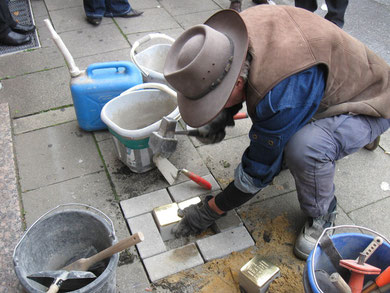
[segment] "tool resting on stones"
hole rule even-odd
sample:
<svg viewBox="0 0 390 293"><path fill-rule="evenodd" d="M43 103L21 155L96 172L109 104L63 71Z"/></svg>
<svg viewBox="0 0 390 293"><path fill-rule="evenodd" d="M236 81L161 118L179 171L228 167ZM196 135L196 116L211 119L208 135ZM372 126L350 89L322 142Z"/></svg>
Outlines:
<svg viewBox="0 0 390 293"><path fill-rule="evenodd" d="M228 108L223 109L212 121L205 125L197 129L198 131L197 139L204 144L212 144L217 143L223 140L226 134L225 129L228 126L234 126L235 124L233 116L241 109L242 105L243 104L239 104Z"/></svg>
<svg viewBox="0 0 390 293"><path fill-rule="evenodd" d="M208 201L214 197L211 196L206 196L206 198L201 202L195 205L192 205L182 210L180 208L178 211L178 216L183 218L172 230L174 234L177 238L184 236L194 235L202 232L212 225L214 222L222 216L217 213L209 207Z"/></svg>

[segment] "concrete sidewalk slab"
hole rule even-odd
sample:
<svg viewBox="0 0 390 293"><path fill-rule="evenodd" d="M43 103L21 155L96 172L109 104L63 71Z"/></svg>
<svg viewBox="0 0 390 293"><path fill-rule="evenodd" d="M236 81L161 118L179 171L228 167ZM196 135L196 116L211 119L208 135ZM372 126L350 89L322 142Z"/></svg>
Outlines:
<svg viewBox="0 0 390 293"><path fill-rule="evenodd" d="M165 9L159 8L152 8L150 9L145 9L143 15L135 18L115 18L115 20L121 29L124 34L128 34L146 32L154 31L157 26L159 30L179 28L181 27L179 25L172 16L167 13Z"/></svg>
<svg viewBox="0 0 390 293"><path fill-rule="evenodd" d="M390 183L390 156L386 156L380 148L378 148L373 152L371 152L363 149L354 154L346 157L336 163L335 185L336 189L335 193L338 198L338 203L347 213L363 207L390 196L390 191L385 191L381 189L381 183L386 182Z"/></svg>
<svg viewBox="0 0 390 293"><path fill-rule="evenodd" d="M84 9L82 7L82 0L65 0L67 1L61 0L52 0L48 1L45 1L45 3L49 11L53 11L57 10L64 9L71 7L80 7L80 9Z"/></svg>
<svg viewBox="0 0 390 293"><path fill-rule="evenodd" d="M191 15L195 13L209 11L214 10L218 10L221 8L212 1L204 0L192 1L190 6L185 1L165 0L162 2L163 6L168 12L169 13L174 16L183 15Z"/></svg>
<svg viewBox="0 0 390 293"><path fill-rule="evenodd" d="M15 146L20 177L20 183L22 191L30 190L71 179L84 175L103 170L103 164L101 160L91 133L85 132L79 129L76 122L72 122L53 127L51 127L19 135L15 137Z"/></svg>
<svg viewBox="0 0 390 293"><path fill-rule="evenodd" d="M9 102L11 117L21 117L38 113L44 109L51 109L72 104L71 93L70 95L69 84L70 77L68 69L65 67L61 67L53 69L20 76L10 79L2 80L3 87L1 96L0 97L0 103L9 100Z"/></svg>

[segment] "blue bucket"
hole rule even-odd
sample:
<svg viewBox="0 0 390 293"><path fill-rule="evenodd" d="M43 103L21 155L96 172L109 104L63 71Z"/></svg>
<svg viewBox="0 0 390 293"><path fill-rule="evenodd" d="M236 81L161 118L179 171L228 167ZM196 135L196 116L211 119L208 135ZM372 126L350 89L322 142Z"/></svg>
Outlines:
<svg viewBox="0 0 390 293"><path fill-rule="evenodd" d="M303 277L305 292L308 293L319 293L324 292L317 286L314 271L321 270L325 271L330 275L338 270L333 264L325 252L321 248L317 243L317 245L310 254L307 260L305 271ZM356 233L339 233L341 234L336 234L330 237L334 245L337 249L343 259L356 259L359 255L373 240L374 236ZM390 245L388 240L383 236L374 231L363 227L357 226L343 225L345 226L338 226L326 229L327 230L342 228L353 228L365 230L375 234L383 238L384 242L372 255L368 260L367 263L381 269L382 271L390 265ZM367 275L365 278L365 282L376 279L377 275Z"/></svg>

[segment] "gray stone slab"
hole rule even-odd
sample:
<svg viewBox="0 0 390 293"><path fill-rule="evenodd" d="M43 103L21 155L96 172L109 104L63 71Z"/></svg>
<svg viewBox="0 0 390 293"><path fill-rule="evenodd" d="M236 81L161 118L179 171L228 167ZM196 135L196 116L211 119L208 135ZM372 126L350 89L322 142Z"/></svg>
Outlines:
<svg viewBox="0 0 390 293"><path fill-rule="evenodd" d="M13 129L15 135L39 129L64 123L76 120L76 116L75 112L74 107L67 107L58 109L45 112L34 115L19 118L13 120Z"/></svg>
<svg viewBox="0 0 390 293"><path fill-rule="evenodd" d="M137 9L135 10L151 8L156 8L160 6L160 5L159 1L155 0L132 0L131 3L132 8Z"/></svg>
<svg viewBox="0 0 390 293"><path fill-rule="evenodd" d="M235 228L243 225L243 224L240 218L235 210L230 210L232 211L228 211L226 215L215 221L215 222L212 226L213 230L217 233L228 231Z"/></svg>
<svg viewBox="0 0 390 293"><path fill-rule="evenodd" d="M172 186L168 187L168 190L170 194L175 202L179 202L198 196L205 194L208 194L214 191L220 190L218 183L217 183L212 175L205 175L207 176L203 176L203 178L210 182L212 186L212 190L208 190L200 186L191 180Z"/></svg>
<svg viewBox="0 0 390 293"><path fill-rule="evenodd" d="M388 238L390 237L390 212L389 214L390 206L390 196L387 197L357 210L353 211L348 214L353 221L358 225L365 227L370 228L382 234Z"/></svg>
<svg viewBox="0 0 390 293"><path fill-rule="evenodd" d="M124 34L128 34L146 32L155 31L157 27L159 31L167 29L180 28L179 24L175 20L165 9L161 8L153 8L151 9L145 9L143 15L139 17L135 18L117 18L115 19Z"/></svg>
<svg viewBox="0 0 390 293"><path fill-rule="evenodd" d="M136 260L132 263L122 265L118 265L116 272L116 284L118 293L123 292L123 293L128 292L146 292L150 287L149 281L141 261Z"/></svg>
<svg viewBox="0 0 390 293"><path fill-rule="evenodd" d="M389 196L390 191L382 190L381 186L382 182L386 182L390 183L390 168L388 168L390 161L390 156L387 155L379 148L372 152L363 149L352 155L348 156L337 162L336 166L335 183L336 189L335 193L338 199L339 205L348 213Z"/></svg>
<svg viewBox="0 0 390 293"><path fill-rule="evenodd" d="M127 219L143 214L152 212L153 209L160 206L172 203L172 201L166 189L162 189L152 192L133 198L121 201L120 204L122 208L123 213L126 219Z"/></svg>
<svg viewBox="0 0 390 293"><path fill-rule="evenodd" d="M0 276L0 285L1 291L8 292L17 291L21 291L21 287L14 271L13 261L13 250L23 233L23 225L21 209L19 199L17 178L15 162L15 158L13 150L13 143L11 127L11 123L8 104L2 103L0 106L0 220L1 224L0 235L0 265L1 269Z"/></svg>
<svg viewBox="0 0 390 293"><path fill-rule="evenodd" d="M76 122L72 122L53 127L51 127L19 135L15 137L15 144L20 180L21 190L25 191L34 189L78 177L84 175L103 170L103 164L101 160L91 133L86 132L79 129Z"/></svg>
<svg viewBox="0 0 390 293"><path fill-rule="evenodd" d="M136 245L141 258L143 259L162 253L166 251L166 247L154 221L153 217L150 212L133 218L127 219L130 229L133 234L141 231L144 235L144 240Z"/></svg>
<svg viewBox="0 0 390 293"><path fill-rule="evenodd" d="M43 48L48 47L52 47L56 48L56 46L46 25L44 22L44 19L48 19L49 17L47 14L46 16L36 17L35 20L35 24L41 46Z"/></svg>
<svg viewBox="0 0 390 293"><path fill-rule="evenodd" d="M161 2L163 6L170 14L175 16L182 15L190 15L199 12L201 12L213 10L218 10L221 8L212 1L204 0L202 0L189 2L185 1L165 0Z"/></svg>
<svg viewBox="0 0 390 293"><path fill-rule="evenodd" d="M34 1L30 1L31 6L32 10L34 19L35 18L39 17L43 17L48 16L48 13L44 0L36 0Z"/></svg>
<svg viewBox="0 0 390 293"><path fill-rule="evenodd" d="M153 282L170 275L199 265L203 264L203 260L196 247L195 244L190 244L183 247L172 250L166 252L144 260L144 264L150 279Z"/></svg>
<svg viewBox="0 0 390 293"><path fill-rule="evenodd" d="M84 70L90 65L94 63L106 62L123 61L130 61L130 48L123 48L125 49L121 49L94 55L77 58L74 59L76 63L79 68Z"/></svg>
<svg viewBox="0 0 390 293"><path fill-rule="evenodd" d="M24 205L25 216L28 227L43 214L59 205L71 203L76 203L85 204L97 208L107 215L113 222L117 236L120 240L129 235L125 220L123 218L119 205L115 199L105 172L103 171L97 173L91 174L43 187L35 190L22 193L22 198Z"/></svg>
<svg viewBox="0 0 390 293"><path fill-rule="evenodd" d="M2 64L6 64L10 66L1 66L0 71L0 78L13 77L25 74L64 66L65 62L61 55L56 47L47 47L29 51L19 52L17 58L13 55L8 55L2 56Z"/></svg>
<svg viewBox="0 0 390 293"><path fill-rule="evenodd" d="M210 10L192 13L190 14L184 14L175 16L175 17L180 25L186 29L187 29L195 25L202 24L215 13L219 10L217 9L210 9Z"/></svg>
<svg viewBox="0 0 390 293"><path fill-rule="evenodd" d="M84 10L79 7L70 7L62 9L49 12L50 14L51 20L55 29L59 33L69 31L80 30L86 28L91 28L92 26L86 20L86 16ZM99 27L108 24L112 24L113 22L112 18L104 17Z"/></svg>
<svg viewBox="0 0 390 293"><path fill-rule="evenodd" d="M8 102L10 106L10 110L12 118L20 117L63 106L72 104L72 100L69 85L70 76L66 67L62 67L55 69L29 74L6 80L2 80L3 87L1 96L0 97L0 102Z"/></svg>
<svg viewBox="0 0 390 293"><path fill-rule="evenodd" d="M255 244L251 236L247 230L244 226L241 226L236 228L196 241L196 243L205 261L209 261L214 259L223 257L233 252L237 252L246 249Z"/></svg>
<svg viewBox="0 0 390 293"><path fill-rule="evenodd" d="M59 34L63 41L74 58L87 56L127 48L131 47L115 24L109 24L96 27L92 27L92 26L74 31L63 32Z"/></svg>
<svg viewBox="0 0 390 293"><path fill-rule="evenodd" d="M380 146L387 154L388 155L390 155L390 131L387 131L381 135Z"/></svg>
<svg viewBox="0 0 390 293"><path fill-rule="evenodd" d="M82 0L52 0L48 1L45 1L47 7L49 11L59 10L62 9L71 7L75 7L82 6ZM82 9L81 7L80 9Z"/></svg>
<svg viewBox="0 0 390 293"><path fill-rule="evenodd" d="M94 135L97 142L104 141L102 140L112 139L112 136L108 130L100 130L98 131L94 131Z"/></svg>

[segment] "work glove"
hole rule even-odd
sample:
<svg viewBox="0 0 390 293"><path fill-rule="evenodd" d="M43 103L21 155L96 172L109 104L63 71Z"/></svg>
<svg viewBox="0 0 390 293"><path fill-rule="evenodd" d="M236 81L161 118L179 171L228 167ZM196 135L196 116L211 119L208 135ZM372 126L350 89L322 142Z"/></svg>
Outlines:
<svg viewBox="0 0 390 293"><path fill-rule="evenodd" d="M208 202L213 196L207 196L204 200L198 204L192 205L182 210L180 208L178 211L178 216L183 218L172 230L173 234L178 238L184 236L194 235L202 232L212 225L213 223L223 215L220 215L210 208Z"/></svg>
<svg viewBox="0 0 390 293"><path fill-rule="evenodd" d="M225 130L226 126L233 126L235 125L233 116L242 108L242 103L228 108L223 109L211 122L199 128L198 127L199 136L197 136L197 139L204 144L214 144L219 142L223 140L226 134Z"/></svg>

